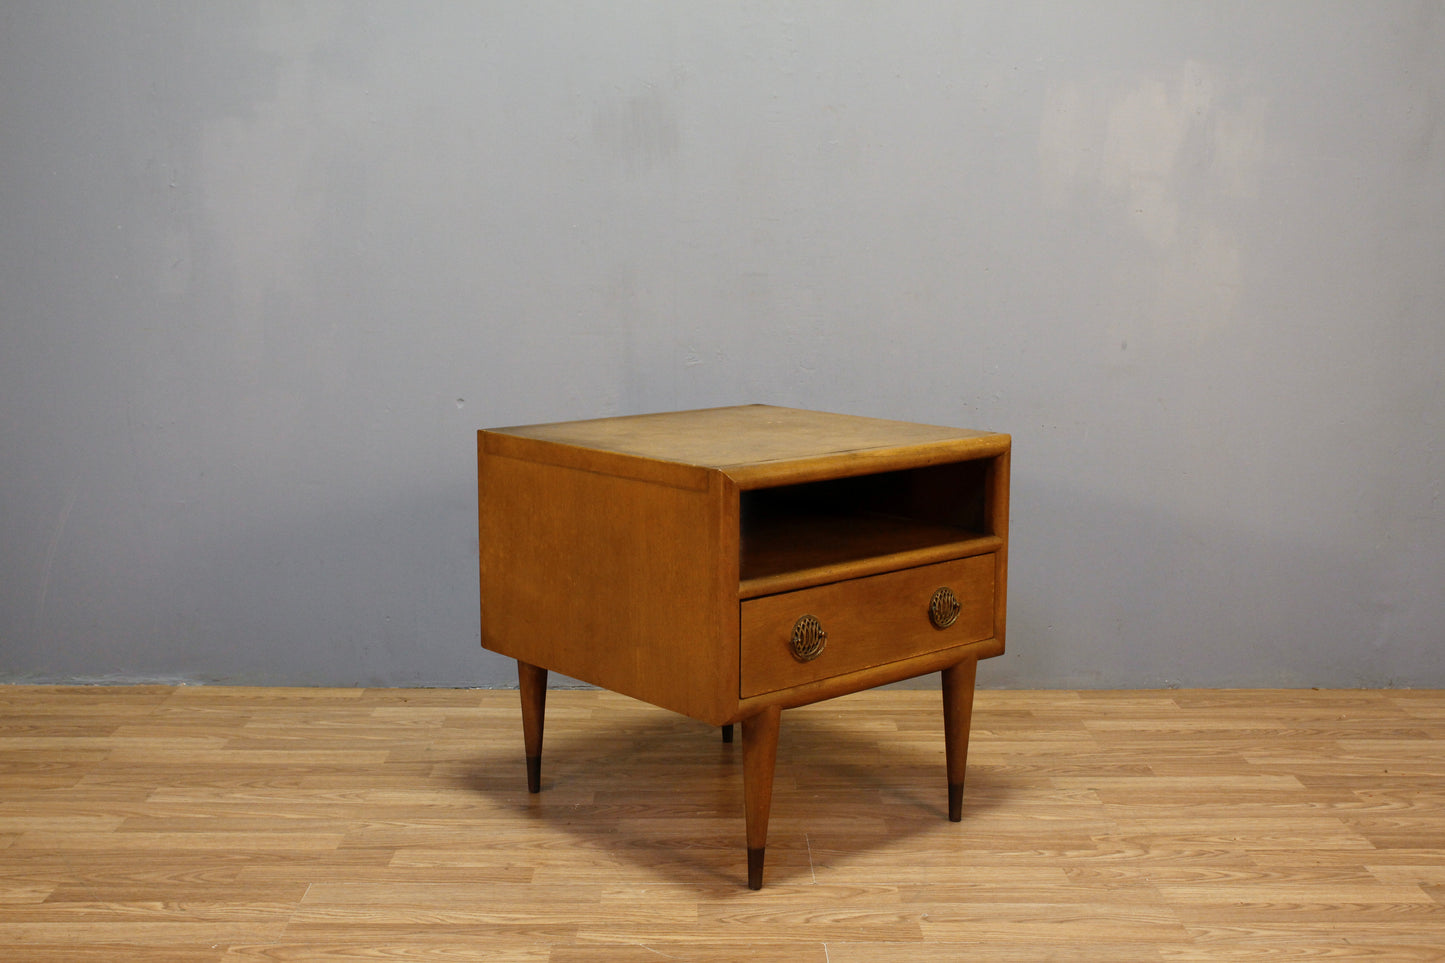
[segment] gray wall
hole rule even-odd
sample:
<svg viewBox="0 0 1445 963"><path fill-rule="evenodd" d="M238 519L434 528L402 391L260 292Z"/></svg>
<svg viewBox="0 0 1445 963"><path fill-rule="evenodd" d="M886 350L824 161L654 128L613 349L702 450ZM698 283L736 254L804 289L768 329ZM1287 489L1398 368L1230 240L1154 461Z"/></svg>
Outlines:
<svg viewBox="0 0 1445 963"><path fill-rule="evenodd" d="M509 663L478 651L473 429L488 426L756 401L1011 431L1016 439L1010 653L982 670L983 686L1445 685L1445 463L1445 6L1438 2L1272 3L646 2L10 3L0 18L0 679L498 685L515 681Z"/></svg>

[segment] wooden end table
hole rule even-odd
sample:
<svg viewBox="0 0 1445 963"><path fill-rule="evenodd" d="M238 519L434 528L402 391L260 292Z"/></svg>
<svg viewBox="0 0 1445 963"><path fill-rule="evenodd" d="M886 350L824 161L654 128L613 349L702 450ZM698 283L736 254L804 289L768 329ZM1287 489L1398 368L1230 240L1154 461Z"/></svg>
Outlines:
<svg viewBox="0 0 1445 963"><path fill-rule="evenodd" d="M1004 434L755 405L485 430L478 432L481 645L518 661L528 788L538 792L547 674L551 670L716 725L730 742L733 723L741 723L749 887L760 889L781 710L941 670L950 820L959 821L977 660L1004 652L1010 437Z"/></svg>

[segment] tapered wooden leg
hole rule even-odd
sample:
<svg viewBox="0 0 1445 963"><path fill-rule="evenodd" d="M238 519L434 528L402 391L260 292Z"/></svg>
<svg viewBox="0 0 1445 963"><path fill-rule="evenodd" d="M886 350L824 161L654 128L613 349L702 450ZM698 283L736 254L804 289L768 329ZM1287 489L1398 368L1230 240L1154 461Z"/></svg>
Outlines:
<svg viewBox="0 0 1445 963"><path fill-rule="evenodd" d="M518 660L518 667L528 788L530 793L538 793L540 789L540 768L547 686L547 670Z"/></svg>
<svg viewBox="0 0 1445 963"><path fill-rule="evenodd" d="M942 670L942 685L948 795L948 818L952 821L961 821L966 764L977 668L977 659L969 659Z"/></svg>
<svg viewBox="0 0 1445 963"><path fill-rule="evenodd" d="M722 742L726 744L731 744L734 740L734 726L731 724L727 724L721 727L722 738Z"/></svg>
<svg viewBox="0 0 1445 963"><path fill-rule="evenodd" d="M742 737L748 876L748 887L754 890L761 889L781 710L776 706L771 706L742 721Z"/></svg>

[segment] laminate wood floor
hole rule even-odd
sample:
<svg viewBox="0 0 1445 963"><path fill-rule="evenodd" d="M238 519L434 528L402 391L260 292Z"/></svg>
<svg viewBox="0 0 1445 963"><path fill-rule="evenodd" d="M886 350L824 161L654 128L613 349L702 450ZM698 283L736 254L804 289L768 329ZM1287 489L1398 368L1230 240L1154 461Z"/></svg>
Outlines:
<svg viewBox="0 0 1445 963"><path fill-rule="evenodd" d="M784 713L764 890L746 889L740 744L722 745L717 730L604 691L553 691L549 697L542 794L526 793L517 693L506 691L259 689L212 687L0 688L0 960L114 961L477 960L541 963L1008 961L1162 961L1306 959L1445 960L1445 691L978 692L963 823L947 823L941 716L937 692L874 691Z"/></svg>

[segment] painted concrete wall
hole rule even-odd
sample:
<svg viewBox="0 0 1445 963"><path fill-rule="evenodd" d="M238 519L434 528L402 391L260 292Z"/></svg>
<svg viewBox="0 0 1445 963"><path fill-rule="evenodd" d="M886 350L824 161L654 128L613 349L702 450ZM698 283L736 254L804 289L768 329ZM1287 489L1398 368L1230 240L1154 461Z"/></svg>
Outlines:
<svg viewBox="0 0 1445 963"><path fill-rule="evenodd" d="M1438 2L1106 3L641 2L21 3L0 5L0 679L496 685L514 681L510 664L478 651L473 429L488 426L756 401L1012 431L1016 444L1010 653L981 670L983 686L1445 685L1445 398L1445 6Z"/></svg>

